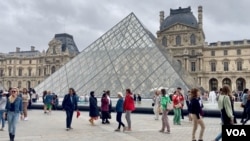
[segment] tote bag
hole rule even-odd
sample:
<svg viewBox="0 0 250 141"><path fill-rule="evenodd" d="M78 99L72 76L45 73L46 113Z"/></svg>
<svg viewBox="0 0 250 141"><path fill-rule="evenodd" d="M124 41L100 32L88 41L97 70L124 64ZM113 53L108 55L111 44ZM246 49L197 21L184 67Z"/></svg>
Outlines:
<svg viewBox="0 0 250 141"><path fill-rule="evenodd" d="M167 103L167 110L170 111L173 109L173 103L171 101Z"/></svg>

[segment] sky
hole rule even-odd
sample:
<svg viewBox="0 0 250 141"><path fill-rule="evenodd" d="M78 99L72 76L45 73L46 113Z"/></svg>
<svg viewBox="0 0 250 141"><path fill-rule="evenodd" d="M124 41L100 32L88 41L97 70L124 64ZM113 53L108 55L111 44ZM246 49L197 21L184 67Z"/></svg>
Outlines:
<svg viewBox="0 0 250 141"><path fill-rule="evenodd" d="M49 41L53 39L54 35L60 33L67 33L73 36L78 49L81 51L92 43L107 31L132 12L136 15L143 24L148 29L156 36L156 33L159 29L159 12L164 10L166 18L170 13L170 9L177 9L180 7L185 8L190 6L195 17L197 18L197 13L199 4L203 7L203 26L206 39L208 43L220 41L224 41L250 39L250 20L249 16L250 10L250 0L242 0L238 1L234 0L2 0L0 3L0 53L7 53L16 50L16 47L20 47L21 51L30 50L30 46L35 46L36 50L42 51L47 50Z"/></svg>

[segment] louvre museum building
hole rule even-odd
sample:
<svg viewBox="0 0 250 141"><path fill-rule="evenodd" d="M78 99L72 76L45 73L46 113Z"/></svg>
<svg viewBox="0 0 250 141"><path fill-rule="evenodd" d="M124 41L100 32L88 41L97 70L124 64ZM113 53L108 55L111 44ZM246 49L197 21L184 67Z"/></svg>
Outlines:
<svg viewBox="0 0 250 141"><path fill-rule="evenodd" d="M217 90L225 84L229 85L233 91L241 91L245 88L250 86L250 58L249 54L250 50L250 40L245 39L232 41L221 41L210 43L205 42L205 34L203 28L203 9L199 5L197 19L193 13L190 7L184 8L170 9L169 14L165 17L164 11L160 11L159 16L159 29L156 33L156 36L149 31L134 13L128 15L104 34L78 54L76 48L72 60L71 58L57 69L37 85L34 85L36 91L40 94L45 90L50 90L58 94L65 94L71 86L81 95L86 94L93 90L99 95L105 90L109 90L113 93L120 92L124 92L126 88L130 88L134 93L138 93L147 98L151 91L157 88L166 88L169 94L177 87L181 87L185 91L193 87L197 87L208 91L213 90ZM62 50L60 44L58 51ZM3 80L0 82L8 82Z"/></svg>

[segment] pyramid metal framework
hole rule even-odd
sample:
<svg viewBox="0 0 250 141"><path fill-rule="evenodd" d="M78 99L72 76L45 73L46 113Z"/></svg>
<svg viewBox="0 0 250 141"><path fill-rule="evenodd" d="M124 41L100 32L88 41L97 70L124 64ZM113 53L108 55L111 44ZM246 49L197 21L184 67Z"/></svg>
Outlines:
<svg viewBox="0 0 250 141"><path fill-rule="evenodd" d="M144 97L149 97L150 91L155 88L164 87L171 93L177 87L182 87L186 91L192 87L196 87L194 80L184 71L179 63L170 57L166 51L155 43L156 39L141 23L135 15L131 13L121 21L85 49L78 55L57 71L34 88L41 95L44 90L50 90L60 96L61 96L67 93L69 88L73 87L79 95L89 94L90 91L95 91L96 95L101 96L103 90L110 90L112 95L115 96L117 92L123 92L124 94L126 88L130 88L135 93L139 93Z"/></svg>

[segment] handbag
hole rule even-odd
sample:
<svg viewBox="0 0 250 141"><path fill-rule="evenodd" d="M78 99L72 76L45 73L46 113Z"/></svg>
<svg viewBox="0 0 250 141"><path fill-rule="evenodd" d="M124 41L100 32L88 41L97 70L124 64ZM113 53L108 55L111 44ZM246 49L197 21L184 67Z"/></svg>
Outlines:
<svg viewBox="0 0 250 141"><path fill-rule="evenodd" d="M170 111L173 109L173 105L172 102L168 102L170 103L167 103L167 110Z"/></svg>
<svg viewBox="0 0 250 141"><path fill-rule="evenodd" d="M175 105L175 108L179 108L182 107L181 103L177 103L179 104Z"/></svg>
<svg viewBox="0 0 250 141"><path fill-rule="evenodd" d="M158 107L158 113L161 114L162 114L162 108L160 107Z"/></svg>

